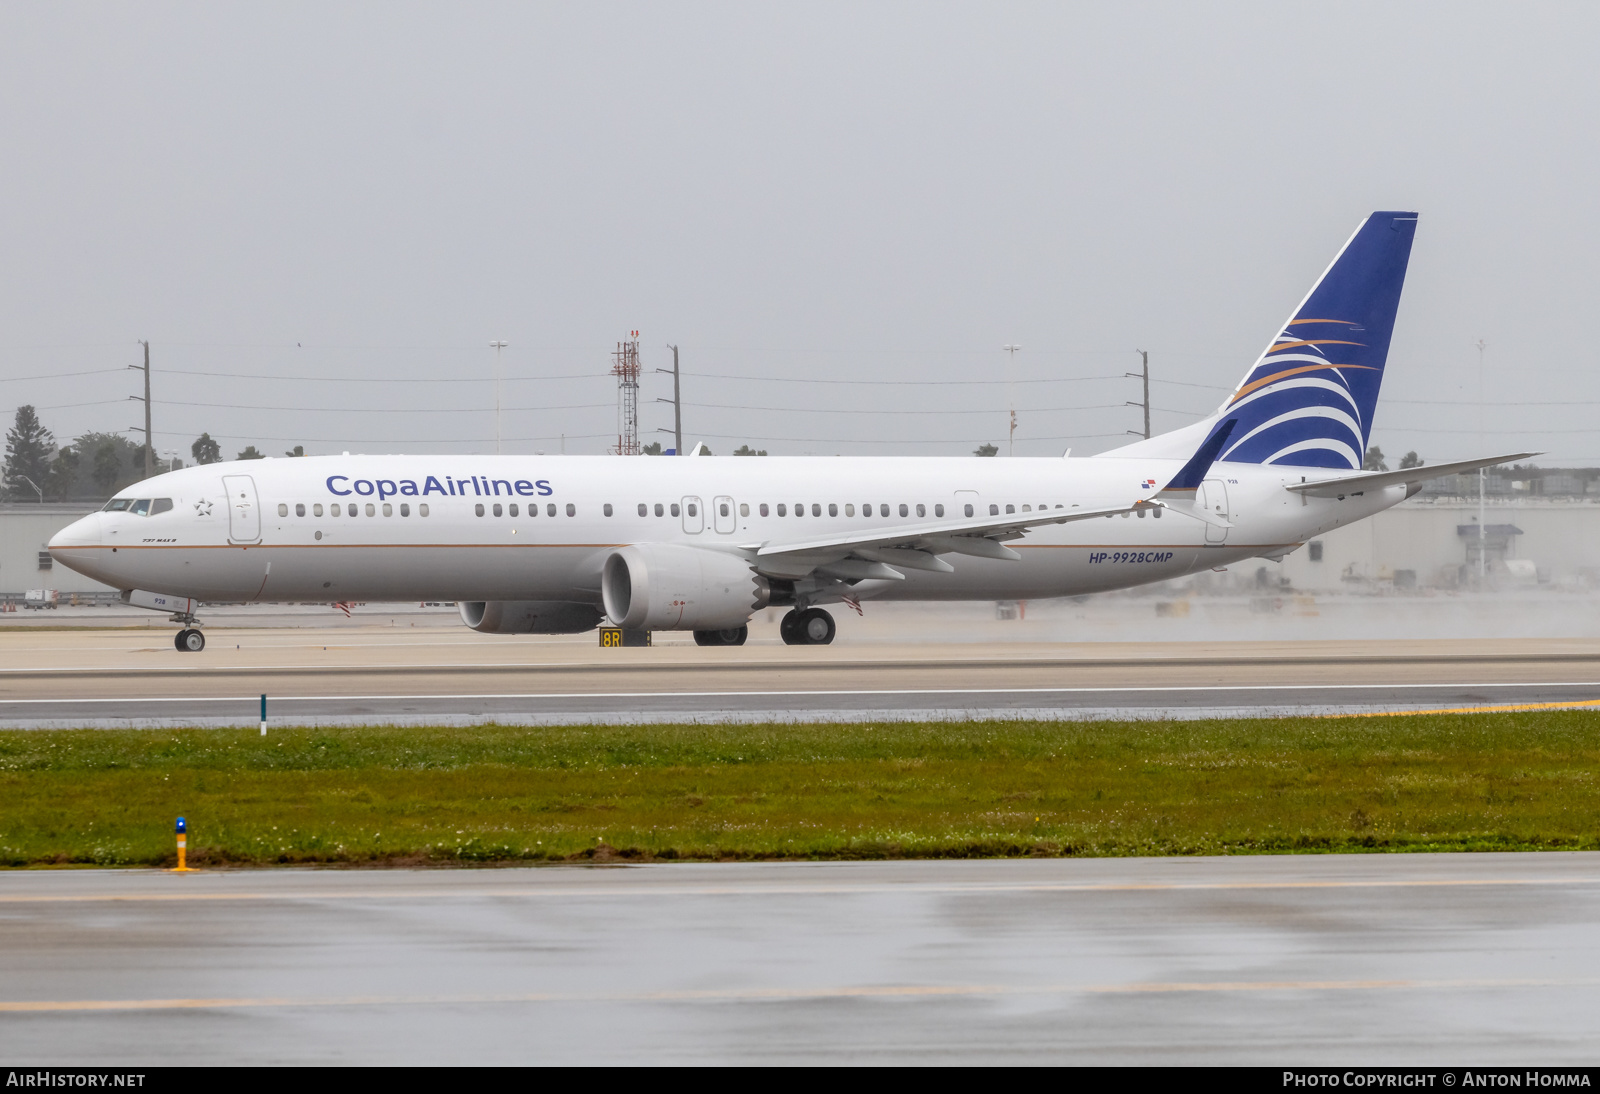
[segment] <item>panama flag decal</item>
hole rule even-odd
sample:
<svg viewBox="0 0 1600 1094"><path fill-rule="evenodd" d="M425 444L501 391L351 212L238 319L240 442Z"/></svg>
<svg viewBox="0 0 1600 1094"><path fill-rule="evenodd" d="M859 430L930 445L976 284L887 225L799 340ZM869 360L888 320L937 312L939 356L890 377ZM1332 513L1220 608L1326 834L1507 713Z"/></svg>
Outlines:
<svg viewBox="0 0 1600 1094"><path fill-rule="evenodd" d="M1156 480L1144 480L1141 484L1141 489L1153 489L1156 484Z"/></svg>

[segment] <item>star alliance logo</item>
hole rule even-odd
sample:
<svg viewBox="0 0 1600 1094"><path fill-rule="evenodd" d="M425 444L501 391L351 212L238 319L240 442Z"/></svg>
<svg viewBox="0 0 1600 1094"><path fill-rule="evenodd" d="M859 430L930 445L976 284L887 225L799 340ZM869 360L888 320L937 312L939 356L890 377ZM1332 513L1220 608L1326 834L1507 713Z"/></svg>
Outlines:
<svg viewBox="0 0 1600 1094"><path fill-rule="evenodd" d="M209 500L201 499L195 503L194 508L198 515L203 516L207 516L211 515L212 509L212 504Z"/></svg>

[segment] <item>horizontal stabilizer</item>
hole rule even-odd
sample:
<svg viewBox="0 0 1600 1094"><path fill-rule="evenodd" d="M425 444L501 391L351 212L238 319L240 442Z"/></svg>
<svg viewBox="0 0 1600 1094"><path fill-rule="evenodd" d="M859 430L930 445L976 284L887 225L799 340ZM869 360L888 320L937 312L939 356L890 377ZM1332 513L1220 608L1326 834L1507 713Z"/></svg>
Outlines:
<svg viewBox="0 0 1600 1094"><path fill-rule="evenodd" d="M1419 484L1431 479L1530 458L1541 453L1525 452L1493 457L1405 469L1399 471L1368 473L1290 484L1286 488L1291 491L1314 497L1342 497L1397 485Z"/></svg>

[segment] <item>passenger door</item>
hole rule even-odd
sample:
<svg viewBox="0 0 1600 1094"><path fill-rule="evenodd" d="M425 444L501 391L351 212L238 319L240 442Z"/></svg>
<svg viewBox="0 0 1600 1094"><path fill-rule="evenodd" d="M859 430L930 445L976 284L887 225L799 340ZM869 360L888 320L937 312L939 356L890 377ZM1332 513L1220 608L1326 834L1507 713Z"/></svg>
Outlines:
<svg viewBox="0 0 1600 1094"><path fill-rule="evenodd" d="M1196 502L1208 514L1226 521L1229 517L1228 498L1225 483L1220 479L1206 479L1200 486ZM1223 545L1226 541L1228 529L1206 523L1205 542L1209 545Z"/></svg>
<svg viewBox="0 0 1600 1094"><path fill-rule="evenodd" d="M687 496L682 499L682 514L683 530L690 534L700 534L704 528L704 514L700 497Z"/></svg>
<svg viewBox="0 0 1600 1094"><path fill-rule="evenodd" d="M252 475L225 475L222 479L228 504L230 541L236 543L255 543L261 539L261 523L256 491Z"/></svg>
<svg viewBox="0 0 1600 1094"><path fill-rule="evenodd" d="M734 500L728 496L718 496L713 499L714 512L713 516L715 531L720 534L731 534L735 532L737 527L737 520Z"/></svg>

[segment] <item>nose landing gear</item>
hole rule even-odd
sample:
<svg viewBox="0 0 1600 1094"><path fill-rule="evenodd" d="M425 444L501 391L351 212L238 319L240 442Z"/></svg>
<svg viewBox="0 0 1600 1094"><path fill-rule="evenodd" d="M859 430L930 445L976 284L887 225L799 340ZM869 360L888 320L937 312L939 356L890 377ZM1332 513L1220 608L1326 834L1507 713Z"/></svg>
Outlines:
<svg viewBox="0 0 1600 1094"><path fill-rule="evenodd" d="M186 628L178 632L174 641L176 649L180 652L201 652L205 646L205 637L198 628Z"/></svg>
<svg viewBox="0 0 1600 1094"><path fill-rule="evenodd" d="M825 645L831 643L836 633L836 625L831 615L823 609L813 607L802 610L789 611L780 622L780 635L786 645Z"/></svg>

